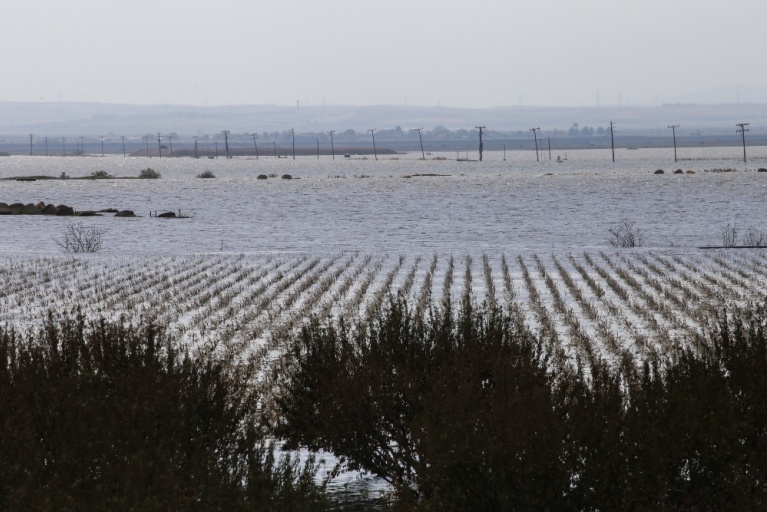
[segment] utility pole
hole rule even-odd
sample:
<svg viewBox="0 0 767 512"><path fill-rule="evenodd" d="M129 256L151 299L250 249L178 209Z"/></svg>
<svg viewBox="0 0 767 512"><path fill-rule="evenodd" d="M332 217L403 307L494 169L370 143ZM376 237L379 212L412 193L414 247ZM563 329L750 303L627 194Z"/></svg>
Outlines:
<svg viewBox="0 0 767 512"><path fill-rule="evenodd" d="M422 152L422 158L425 162L425 154L423 145L422 134L422 128L415 128L417 129L413 129L413 131L417 131L419 135L420 144Z"/></svg>
<svg viewBox="0 0 767 512"><path fill-rule="evenodd" d="M672 129L673 142L674 148L674 162L677 162L677 152L675 136L675 128L680 127L680 125L676 125L672 124L667 127Z"/></svg>
<svg viewBox="0 0 767 512"><path fill-rule="evenodd" d="M506 145L507 144L503 143L503 161L506 161Z"/></svg>
<svg viewBox="0 0 767 512"><path fill-rule="evenodd" d="M194 151L195 159L197 159L199 158L198 147L198 137L196 136L194 136Z"/></svg>
<svg viewBox="0 0 767 512"><path fill-rule="evenodd" d="M122 143L123 153L124 159L126 156L125 137L126 136L122 136Z"/></svg>
<svg viewBox="0 0 767 512"><path fill-rule="evenodd" d="M161 133L159 132L158 131L157 136L158 150L159 154L159 158L162 158L161 147Z"/></svg>
<svg viewBox="0 0 767 512"><path fill-rule="evenodd" d="M548 145L549 161L551 161L551 144L550 137L548 137Z"/></svg>
<svg viewBox="0 0 767 512"><path fill-rule="evenodd" d="M535 142L536 160L536 161L540 161L539 158L538 146L537 139L537 133L540 129L538 126L538 128L533 128L529 129L534 133Z"/></svg>
<svg viewBox="0 0 767 512"><path fill-rule="evenodd" d="M295 159L295 132L293 128L291 129L292 137L292 155L294 161Z"/></svg>
<svg viewBox="0 0 767 512"><path fill-rule="evenodd" d="M258 136L256 133L251 134L251 136L254 142L255 152L256 159L260 158L259 157L257 142Z"/></svg>
<svg viewBox="0 0 767 512"><path fill-rule="evenodd" d="M483 139L483 130L486 129L486 126L476 126L475 128L479 130L479 161L481 162L483 158L483 146L484 148Z"/></svg>
<svg viewBox="0 0 767 512"><path fill-rule="evenodd" d="M612 157L612 161L615 162L614 141L614 130L613 123L614 122L610 121L610 131L611 139Z"/></svg>
<svg viewBox="0 0 767 512"><path fill-rule="evenodd" d="M30 156L33 156L33 134L30 134Z"/></svg>
<svg viewBox="0 0 767 512"><path fill-rule="evenodd" d="M740 133L742 135L743 147L743 155L744 163L748 162L747 161L746 156L745 135L745 131L746 132L750 130L746 128L744 128L750 124L748 123L739 123L735 125L739 127L736 131L736 133Z"/></svg>
<svg viewBox="0 0 767 512"><path fill-rule="evenodd" d="M326 133L328 133L330 134L331 142L331 148L333 160L335 159L334 148L334 142L333 135L335 132L333 129Z"/></svg>
<svg viewBox="0 0 767 512"><path fill-rule="evenodd" d="M221 132L224 134L225 138L225 144L226 158L229 159L231 158L229 149L228 140L228 136L230 132L229 130L225 130Z"/></svg>
<svg viewBox="0 0 767 512"><path fill-rule="evenodd" d="M102 157L105 156L104 153L104 143L105 139L104 136L101 136L100 141L101 139L101 147L102 151L101 155Z"/></svg>
<svg viewBox="0 0 767 512"><path fill-rule="evenodd" d="M370 132L372 136L374 153L375 160L377 160L377 153L375 140L374 133L377 130L375 129L369 129L368 131Z"/></svg>

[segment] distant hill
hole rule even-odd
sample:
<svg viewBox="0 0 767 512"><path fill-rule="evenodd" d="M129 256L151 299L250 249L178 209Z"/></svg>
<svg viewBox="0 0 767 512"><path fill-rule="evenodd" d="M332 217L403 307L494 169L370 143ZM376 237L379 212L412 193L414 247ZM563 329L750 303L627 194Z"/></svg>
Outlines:
<svg viewBox="0 0 767 512"><path fill-rule="evenodd" d="M705 89L669 98L661 99L660 103L672 103L695 104L701 105L706 104L740 104L767 103L767 87L761 86L750 86L742 85L740 86L731 86Z"/></svg>
<svg viewBox="0 0 767 512"><path fill-rule="evenodd" d="M607 127L611 120L622 134L657 134L671 124L680 124L683 132L731 133L735 131L735 123L748 122L753 133L767 132L767 103L700 104L677 102L654 107L628 106L584 107L540 107L524 106L481 109L405 106L327 106L293 107L269 105L249 105L208 107L176 105L137 105L63 102L34 103L0 102L0 136L35 134L39 136L139 136L154 132L175 133L181 136L216 134L225 129L235 133L294 130L298 132L320 132L351 129L363 132L371 128L390 129L399 126L404 130L440 126L453 130L462 128L471 129L480 125L499 131L526 131L533 127L540 127L544 130L566 130L576 123L580 126Z"/></svg>

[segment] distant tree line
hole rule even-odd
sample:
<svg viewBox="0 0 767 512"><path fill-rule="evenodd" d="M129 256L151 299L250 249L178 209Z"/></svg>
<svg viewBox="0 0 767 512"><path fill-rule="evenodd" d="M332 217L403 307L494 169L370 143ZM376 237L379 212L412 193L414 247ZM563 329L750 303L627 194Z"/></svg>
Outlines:
<svg viewBox="0 0 767 512"><path fill-rule="evenodd" d="M431 129L423 129L421 133L424 141L473 141L478 140L478 131L464 128L451 130L441 125L437 125ZM602 127L596 128L586 126L580 127L576 124L566 130L553 129L541 131L542 136L561 137L580 137L603 136L610 133ZM419 143L418 131L403 129L400 125L390 129L379 129L375 131L375 137L382 142L393 141L406 141ZM334 132L333 139L340 143L357 142L369 142L371 138L371 133L367 131L356 131L352 129ZM265 131L257 134L257 141L270 142L274 141L278 144L283 145L292 143L294 134L289 130L281 131ZM510 131L491 130L484 131L484 137L490 140L495 139L522 139L526 140L532 138L531 132L522 130ZM330 134L324 131L295 133L296 141L304 145L318 140L323 144L330 144ZM253 133L233 133L228 135L229 141L242 145L253 144ZM223 142L224 138L223 134L201 135L200 141L213 140Z"/></svg>

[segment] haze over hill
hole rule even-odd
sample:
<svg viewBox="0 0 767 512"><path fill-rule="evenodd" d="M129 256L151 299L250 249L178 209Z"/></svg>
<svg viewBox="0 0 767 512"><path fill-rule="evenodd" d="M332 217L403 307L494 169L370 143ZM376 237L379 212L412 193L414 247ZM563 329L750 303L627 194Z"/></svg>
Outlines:
<svg viewBox="0 0 767 512"><path fill-rule="evenodd" d="M383 129L399 126L403 129L443 127L450 129L471 129L480 125L499 131L526 131L533 127L540 127L544 130L566 130L576 123L580 126L605 127L612 121L621 133L645 134L654 135L671 124L681 124L681 132L734 133L736 123L748 122L753 133L767 132L767 103L694 104L681 102L656 106L613 105L581 107L550 107L518 106L477 109L467 108L390 105L360 106L308 106L242 105L209 107L182 105L144 105L62 102L0 102L0 136L20 136L32 133L41 136L62 136L139 135L158 132L168 133L173 132L183 136L214 134L226 130L236 133L291 130L298 132L319 132L351 129L363 132L372 128Z"/></svg>

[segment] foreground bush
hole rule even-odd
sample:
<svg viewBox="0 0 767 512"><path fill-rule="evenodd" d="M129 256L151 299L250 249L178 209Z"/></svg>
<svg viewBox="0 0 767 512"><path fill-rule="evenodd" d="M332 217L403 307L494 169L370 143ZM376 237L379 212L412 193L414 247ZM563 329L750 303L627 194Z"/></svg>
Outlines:
<svg viewBox="0 0 767 512"><path fill-rule="evenodd" d="M0 510L311 510L319 504L320 490L313 484L316 467L311 461L303 466L276 453L267 441L257 411L258 398L249 384L256 370L252 365L236 364L227 355L181 353L153 325L131 326L121 322L88 324L80 316L59 321L49 318L41 332L24 336L0 327Z"/></svg>
<svg viewBox="0 0 767 512"><path fill-rule="evenodd" d="M428 510L657 510L762 509L767 501L767 341L763 308L720 322L717 330L695 344L699 349L679 349L670 358L623 362L615 369L595 360L576 369L556 366L541 340L498 310L464 305L459 312L447 308L423 319L402 300L392 299L372 322L359 326L311 323L293 341L293 350L287 355L277 401L281 412L279 432L292 445L332 451L351 467L372 472L392 483L401 507Z"/></svg>

